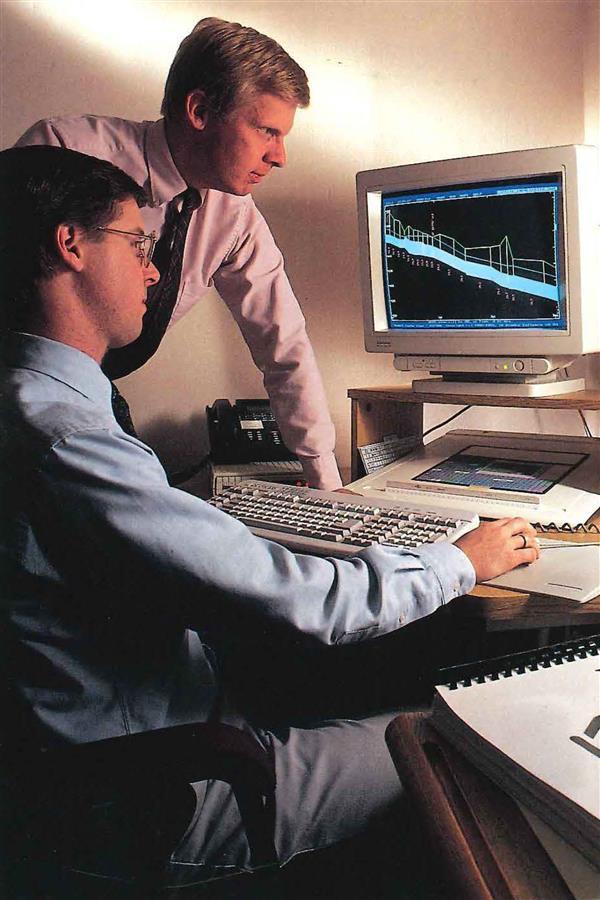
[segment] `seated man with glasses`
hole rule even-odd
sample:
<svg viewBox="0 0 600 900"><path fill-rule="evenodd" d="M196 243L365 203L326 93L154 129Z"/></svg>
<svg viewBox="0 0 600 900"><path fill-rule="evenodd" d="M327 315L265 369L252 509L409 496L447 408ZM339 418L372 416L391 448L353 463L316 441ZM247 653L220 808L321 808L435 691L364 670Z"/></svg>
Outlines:
<svg viewBox="0 0 600 900"><path fill-rule="evenodd" d="M139 207L146 198L136 183L110 163L61 148L35 146L0 153L0 268L3 273L0 429L4 528L0 540L3 574L2 632L11 646L11 683L42 729L66 741L78 743L186 723L219 720L244 727L274 756L277 774L276 847L281 864L300 853L356 834L399 803L402 792L384 744L384 730L393 713L272 730L261 729L232 706L209 635L230 634L241 643L252 628L268 627L324 645L349 643L385 634L425 616L473 587L476 577L488 578L537 557L533 528L520 519L488 524L461 538L457 545L435 544L419 550L374 546L347 560L302 556L254 535L240 522L201 500L171 487L153 451L118 425L111 409L111 384L100 368L106 352L134 341L141 329L148 287L159 279L151 258L154 236L145 234ZM231 789L219 781L199 784L196 812L169 865L171 881L184 884L247 869L250 856ZM110 836L93 844L107 852L95 870L108 878L123 875L110 853ZM532 539L523 550L522 534Z"/></svg>

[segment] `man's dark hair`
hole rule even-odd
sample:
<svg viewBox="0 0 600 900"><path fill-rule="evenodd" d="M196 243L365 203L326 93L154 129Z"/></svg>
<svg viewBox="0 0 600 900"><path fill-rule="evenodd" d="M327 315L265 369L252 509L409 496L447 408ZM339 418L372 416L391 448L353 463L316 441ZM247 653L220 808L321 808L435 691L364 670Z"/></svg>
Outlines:
<svg viewBox="0 0 600 900"><path fill-rule="evenodd" d="M95 229L111 222L117 214L117 203L132 198L141 206L146 202L144 191L134 180L110 163L75 151L49 146L30 146L0 151L0 270L2 282L1 324L3 328L19 328L37 294L37 284L52 275L61 263L54 244L56 227L64 223L79 226L93 240L103 240L103 234Z"/></svg>
<svg viewBox="0 0 600 900"><path fill-rule="evenodd" d="M309 106L310 94L306 73L276 41L252 28L216 18L206 18L199 21L191 32L182 42L173 61L167 78L161 112L168 119L182 114L184 101L190 91L199 88L205 92L212 110L220 116L224 116L259 93L270 93L300 107Z"/></svg>

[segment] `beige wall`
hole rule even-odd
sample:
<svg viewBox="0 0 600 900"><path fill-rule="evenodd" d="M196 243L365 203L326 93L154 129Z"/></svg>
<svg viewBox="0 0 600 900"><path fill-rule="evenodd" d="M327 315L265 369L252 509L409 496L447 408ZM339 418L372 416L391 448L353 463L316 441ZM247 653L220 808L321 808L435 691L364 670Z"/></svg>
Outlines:
<svg viewBox="0 0 600 900"><path fill-rule="evenodd" d="M239 20L275 36L305 67L311 81L313 102L309 110L299 112L289 144L290 167L274 174L255 196L286 256L289 275L302 305L321 367L338 433L338 459L348 465L349 423L348 387L397 382L390 358L364 353L358 285L354 175L359 169L462 155L585 141L600 144L599 81L600 26L597 0L373 0L302 2L239 0L204 2L84 2L0 2L4 89L0 125L2 146L7 146L34 120L51 114L84 112L153 119L158 113L164 76L179 41L198 19L209 14ZM233 322L217 296L210 295L169 334L155 360L121 383L143 434L154 442L170 465L189 463L206 448L203 407L215 398L262 395L261 383ZM465 414L459 427L489 427L541 431L571 430L582 433L576 414L522 413ZM587 376L600 386L600 356L587 362ZM429 423L448 414L449 408L429 408ZM597 430L598 416L587 416Z"/></svg>

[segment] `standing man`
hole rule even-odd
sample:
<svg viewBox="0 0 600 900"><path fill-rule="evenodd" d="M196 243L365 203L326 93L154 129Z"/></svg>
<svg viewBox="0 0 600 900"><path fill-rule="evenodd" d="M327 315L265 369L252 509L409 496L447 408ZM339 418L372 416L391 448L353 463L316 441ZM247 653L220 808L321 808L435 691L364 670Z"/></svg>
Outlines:
<svg viewBox="0 0 600 900"><path fill-rule="evenodd" d="M142 335L130 346L110 353L103 366L110 379L117 379L139 368L154 354L167 328L187 313L213 284L229 307L260 370L286 443L300 458L309 485L332 490L342 485L334 456L335 437L322 384L302 314L284 270L283 258L265 221L252 201L251 192L274 168L286 165L285 140L293 125L296 108L309 105L309 88L305 72L274 40L247 27L214 18L202 19L183 41L169 70L159 122L137 122L91 115L38 121L16 144L50 144L66 147L113 162L146 188L150 207L144 210L145 229L161 235L155 256L162 283L151 290Z"/></svg>

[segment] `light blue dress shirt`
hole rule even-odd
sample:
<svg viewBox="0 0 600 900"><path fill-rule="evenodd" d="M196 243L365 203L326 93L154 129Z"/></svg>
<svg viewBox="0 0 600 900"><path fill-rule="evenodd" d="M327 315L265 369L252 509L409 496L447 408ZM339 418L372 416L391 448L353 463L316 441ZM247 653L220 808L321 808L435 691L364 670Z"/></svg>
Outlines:
<svg viewBox="0 0 600 900"><path fill-rule="evenodd" d="M162 466L150 448L121 431L111 412L110 384L95 361L77 349L40 337L12 333L3 340L1 404L2 556L4 590L1 610L14 651L16 684L45 725L75 743L208 718L214 708L219 686L212 655L201 636L214 628L235 630L262 620L299 630L325 644L344 643L383 635L424 616L474 587L474 571L467 557L452 544L437 544L418 551L373 547L348 560L327 559L298 554L254 536L245 526L199 499L169 486Z"/></svg>

